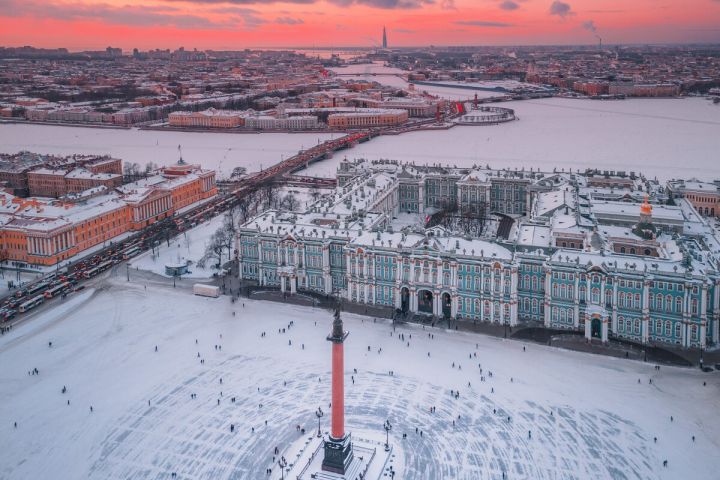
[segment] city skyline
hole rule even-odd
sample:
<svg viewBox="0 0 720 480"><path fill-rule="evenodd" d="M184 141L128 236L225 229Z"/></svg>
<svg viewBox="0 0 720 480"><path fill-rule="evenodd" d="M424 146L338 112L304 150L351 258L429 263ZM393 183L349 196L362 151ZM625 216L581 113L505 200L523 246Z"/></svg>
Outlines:
<svg viewBox="0 0 720 480"><path fill-rule="evenodd" d="M619 0L596 1L590 0L484 0L480 2L461 0L157 0L139 3L126 0L39 1L0 0L0 46L66 47L72 51L103 48L110 45L126 50L160 48L237 49L249 47L381 47L383 26L387 28L388 46L393 47L436 45L553 45L596 44L601 37L604 44L639 43L720 43L720 0L669 1L659 4L650 0L638 0L630 6Z"/></svg>

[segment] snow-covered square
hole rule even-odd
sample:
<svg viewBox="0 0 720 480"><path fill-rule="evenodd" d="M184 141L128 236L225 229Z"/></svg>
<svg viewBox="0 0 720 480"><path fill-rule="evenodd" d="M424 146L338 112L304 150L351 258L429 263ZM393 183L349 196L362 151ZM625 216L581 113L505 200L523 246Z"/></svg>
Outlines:
<svg viewBox="0 0 720 480"><path fill-rule="evenodd" d="M330 343L326 341L333 315L327 310L247 299L193 297L187 281L174 290L170 281L144 273L127 282L122 267L92 282L88 289L43 308L0 339L0 479L166 479L174 473L181 479L250 479L281 478L273 456L275 447L292 462L291 447L317 431L316 409L330 410ZM718 376L691 369L670 367L565 351L521 342L414 325L393 326L389 321L342 313L346 329L351 333L345 343L346 430L385 440L384 420L393 422L390 439L401 479L473 479L486 478L533 479L717 479L719 436ZM329 416L320 419L323 431L328 431Z"/></svg>

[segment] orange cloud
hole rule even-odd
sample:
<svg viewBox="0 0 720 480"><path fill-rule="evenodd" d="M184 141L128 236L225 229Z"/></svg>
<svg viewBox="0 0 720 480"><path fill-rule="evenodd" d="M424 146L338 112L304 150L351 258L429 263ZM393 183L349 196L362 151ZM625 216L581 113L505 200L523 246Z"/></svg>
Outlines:
<svg viewBox="0 0 720 480"><path fill-rule="evenodd" d="M461 44L466 45L561 44L595 43L593 27L606 43L667 42L720 42L720 0L689 0L659 4L654 0L603 0L601 7L596 0L239 0L0 0L0 45L32 45L43 47L64 46L75 50L102 48L108 45L119 46L125 49L140 48L227 48L305 46L375 46L379 44L383 25L387 26L390 46L435 45Z"/></svg>

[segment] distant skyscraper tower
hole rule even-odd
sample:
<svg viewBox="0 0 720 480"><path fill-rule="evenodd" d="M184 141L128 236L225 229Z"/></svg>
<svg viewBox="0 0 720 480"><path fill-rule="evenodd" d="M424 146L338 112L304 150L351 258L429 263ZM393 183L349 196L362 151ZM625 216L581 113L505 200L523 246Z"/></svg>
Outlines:
<svg viewBox="0 0 720 480"><path fill-rule="evenodd" d="M383 32L382 45L383 49L387 49L387 40L386 29L384 25L383 27Z"/></svg>

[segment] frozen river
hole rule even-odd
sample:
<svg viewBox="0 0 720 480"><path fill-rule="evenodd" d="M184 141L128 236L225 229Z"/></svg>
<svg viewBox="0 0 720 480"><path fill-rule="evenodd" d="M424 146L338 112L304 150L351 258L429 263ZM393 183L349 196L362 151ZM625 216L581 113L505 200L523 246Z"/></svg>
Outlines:
<svg viewBox="0 0 720 480"><path fill-rule="evenodd" d="M425 164L440 163L460 166L489 165L494 168L539 168L545 171L593 168L641 172L660 179L697 177L710 180L720 177L720 106L699 98L675 99L641 99L618 101L601 101L553 98L543 100L508 102L501 105L515 109L519 121L493 126L460 126L444 131L431 131L381 137L338 154L334 158L312 165L304 174L332 177L341 158L385 158ZM250 172L266 168L286 157L333 136L326 134L241 134L151 131L17 124L0 124L0 152L10 153L22 150L60 154L85 153L108 153L125 161L166 165L177 161L180 144L184 160L218 170L223 178L237 166L245 166ZM465 97L472 91L460 90Z"/></svg>
<svg viewBox="0 0 720 480"><path fill-rule="evenodd" d="M492 126L460 126L444 131L419 132L395 136L385 136L363 144L344 154L349 158L394 159L422 164L438 163L461 166L488 165L494 168L539 168L545 171L594 168L642 172L652 178L656 176L660 179L697 177L710 180L720 178L720 107L704 99L641 99L618 101L602 101L553 98L543 100L508 102L500 105L515 109L518 121ZM312 165L305 173L310 175L333 176L340 155L333 160Z"/></svg>
<svg viewBox="0 0 720 480"><path fill-rule="evenodd" d="M329 413L330 383L330 344L325 340L333 319L330 311L243 299L233 305L226 296L215 299L192 296L184 279L177 290L146 279L126 281L123 267L107 274L111 278L44 311L0 339L0 479L168 479L173 471L182 479L266 479L265 468L273 468L272 480L281 477L271 458L276 445L284 456L286 447L301 438L297 424L313 435L318 405ZM560 350L521 342L409 325L395 328L388 322L343 313L345 328L351 332L345 345L346 424L350 432L373 432L384 439L383 422L388 418L394 427L390 435L404 466L398 477L403 480L500 478L503 471L512 479L717 479L720 423L717 417L719 377L688 368L663 367L657 372L651 364ZM322 429L328 429L329 415L322 419ZM28 374L35 367L40 375Z"/></svg>
<svg viewBox="0 0 720 480"><path fill-rule="evenodd" d="M280 162L282 158L296 154L301 149L315 145L320 141L331 138L330 134L292 134L278 133L256 134L201 132L185 132L127 129L115 129L23 124L0 124L0 153L13 153L23 150L27 150L40 153L68 155L75 153L88 154L108 154L128 162L136 162L142 165L152 162L161 166L177 162L179 155L178 145L182 147L182 155L185 161L216 170L220 178L229 176L234 167L242 166L253 172Z"/></svg>

